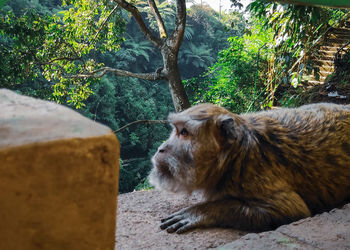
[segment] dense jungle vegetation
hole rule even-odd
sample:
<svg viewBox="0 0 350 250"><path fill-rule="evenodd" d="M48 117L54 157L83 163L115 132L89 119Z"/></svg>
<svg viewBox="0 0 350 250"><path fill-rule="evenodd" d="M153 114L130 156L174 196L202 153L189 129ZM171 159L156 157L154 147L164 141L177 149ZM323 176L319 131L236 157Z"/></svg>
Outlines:
<svg viewBox="0 0 350 250"><path fill-rule="evenodd" d="M169 112L175 112L171 89L162 75L164 58L158 49L147 39L133 16L114 1L64 0L11 0L0 9L0 87L12 89L19 93L53 101L66 105L94 120L107 125L114 131L131 122L139 120L165 120ZM262 2L255 0L245 10L232 6L231 10L224 13L218 13L205 4L188 4L186 11L186 27L178 57L178 66L190 103L210 102L224 106L236 113L260 110L276 106L291 106L300 104L303 76L315 70L309 59L311 54L317 51L317 42L330 26L334 26L346 19L349 13L344 10ZM162 141L166 140L170 129L167 125L143 123L129 127L117 134L121 147L120 192L126 192L149 186L146 177L151 167L150 158ZM174 1L149 1L155 3L169 34L174 30L174 23L178 22L178 10ZM140 15L152 33L166 37L159 28L159 21L146 1L129 1L139 8ZM127 77L127 72L135 72Z"/></svg>

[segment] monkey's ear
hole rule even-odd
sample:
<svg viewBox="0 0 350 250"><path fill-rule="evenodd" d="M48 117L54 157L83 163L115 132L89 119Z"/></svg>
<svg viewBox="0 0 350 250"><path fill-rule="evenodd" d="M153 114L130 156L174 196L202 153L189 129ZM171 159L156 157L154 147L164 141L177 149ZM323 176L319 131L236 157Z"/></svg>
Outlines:
<svg viewBox="0 0 350 250"><path fill-rule="evenodd" d="M221 134L228 142L233 143L237 138L237 134L235 128L235 122L233 117L228 117L227 116L219 118L219 126Z"/></svg>

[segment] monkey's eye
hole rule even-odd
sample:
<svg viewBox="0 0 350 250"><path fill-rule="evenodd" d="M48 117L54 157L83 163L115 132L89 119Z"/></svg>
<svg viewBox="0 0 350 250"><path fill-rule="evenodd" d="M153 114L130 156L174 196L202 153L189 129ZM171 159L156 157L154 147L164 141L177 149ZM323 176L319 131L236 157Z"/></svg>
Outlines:
<svg viewBox="0 0 350 250"><path fill-rule="evenodd" d="M183 137L187 137L189 134L189 133L186 128L184 128L180 131L180 135L185 136Z"/></svg>

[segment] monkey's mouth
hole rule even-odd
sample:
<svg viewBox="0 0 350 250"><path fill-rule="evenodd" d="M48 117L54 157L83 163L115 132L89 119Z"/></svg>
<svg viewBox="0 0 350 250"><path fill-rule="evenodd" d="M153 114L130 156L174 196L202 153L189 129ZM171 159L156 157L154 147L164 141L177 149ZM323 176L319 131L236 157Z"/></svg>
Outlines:
<svg viewBox="0 0 350 250"><path fill-rule="evenodd" d="M169 178L169 177L173 177L172 173L170 172L169 168L166 164L162 163L157 163L156 166L157 169L160 174Z"/></svg>

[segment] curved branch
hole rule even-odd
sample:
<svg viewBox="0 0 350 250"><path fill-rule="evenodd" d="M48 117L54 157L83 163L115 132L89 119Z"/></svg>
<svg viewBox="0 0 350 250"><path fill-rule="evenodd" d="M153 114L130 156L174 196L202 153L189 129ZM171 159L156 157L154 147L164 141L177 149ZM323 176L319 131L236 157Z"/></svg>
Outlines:
<svg viewBox="0 0 350 250"><path fill-rule="evenodd" d="M175 25L175 29L171 37L173 47L177 52L179 49L184 35L186 23L186 1L184 0L176 0L176 14Z"/></svg>
<svg viewBox="0 0 350 250"><path fill-rule="evenodd" d="M152 33L147 27L143 20L141 15L138 9L133 5L129 3L124 0L113 0L116 2L124 9L132 14L138 24L138 25L140 29L144 34L148 40L152 43L158 48L160 48L162 44L161 40L153 35Z"/></svg>
<svg viewBox="0 0 350 250"><path fill-rule="evenodd" d="M156 71L157 72L147 73L136 73L124 70L107 67L104 67L97 70L88 73L84 73L71 76L70 78L100 78L106 74L107 73L112 73L116 75L116 76L127 77L134 77L139 79L148 80L161 80L166 79L166 75L164 73Z"/></svg>
<svg viewBox="0 0 350 250"><path fill-rule="evenodd" d="M154 16L157 22L160 36L160 38L165 38L167 37L167 33L165 28L163 20L155 3L154 0L148 0L148 3L150 7L151 12Z"/></svg>
<svg viewBox="0 0 350 250"><path fill-rule="evenodd" d="M141 123L145 123L149 125L150 124L165 124L170 123L166 120L137 120L139 121L135 121L128 124L122 127L117 130L113 131L114 133L118 133L123 130L129 127L130 126Z"/></svg>

